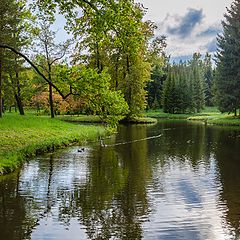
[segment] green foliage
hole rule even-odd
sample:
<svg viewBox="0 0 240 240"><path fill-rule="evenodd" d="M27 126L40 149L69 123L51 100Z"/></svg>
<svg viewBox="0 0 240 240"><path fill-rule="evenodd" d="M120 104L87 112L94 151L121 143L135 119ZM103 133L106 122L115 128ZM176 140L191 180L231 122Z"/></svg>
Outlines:
<svg viewBox="0 0 240 240"><path fill-rule="evenodd" d="M166 79L166 71L168 59L167 58L164 51L166 46L166 41L165 37L161 37L161 38L158 37L153 40L149 50L149 60L152 64L151 73L151 79L147 84L146 91L147 89L148 99L147 97L148 104L148 108L154 109L158 108L162 106L161 102L163 86L163 83Z"/></svg>
<svg viewBox="0 0 240 240"><path fill-rule="evenodd" d="M217 72L216 83L219 109L223 112L233 112L236 114L237 109L240 107L240 81L239 77L240 71L240 63L239 59L240 45L239 41L240 37L240 21L239 17L240 5L240 0L234 0L231 6L227 11L225 15L225 21L222 22L223 28L223 35L219 36L218 37L217 65Z"/></svg>
<svg viewBox="0 0 240 240"><path fill-rule="evenodd" d="M125 100L121 91L115 91L110 89L110 83L111 79L109 74L105 71L98 73L98 69L92 69L88 68L84 67L75 67L73 71L73 76L74 74L76 80L73 86L78 91L78 95L85 99L87 103L88 108L95 114L99 115L102 120L112 127L115 127L118 122L122 117L128 113L128 106Z"/></svg>
<svg viewBox="0 0 240 240"><path fill-rule="evenodd" d="M70 2L71 8L63 1L52 1L58 4L60 9L65 15L68 20L68 28L74 35L77 42L76 46L78 50L75 55L75 62L86 62L89 68L97 68L99 72L107 70L111 77L111 90L121 90L129 107L129 112L127 117L130 118L139 115L145 109L146 103L146 95L145 86L150 77L150 66L146 59L147 46L147 42L152 35L151 25L142 21L144 14L144 9L141 5L137 4L130 0L110 1L93 1L89 2L73 1ZM76 7L84 9L83 14L77 17ZM43 1L42 5L46 10L46 6L55 7L47 1Z"/></svg>
<svg viewBox="0 0 240 240"><path fill-rule="evenodd" d="M188 64L184 63L174 64L168 68L168 73L167 80L164 82L163 87L162 101L163 107L164 112L170 113L175 114L173 113L199 112L204 108L205 100L205 85L204 72L202 60L200 60L200 54L193 54L193 58Z"/></svg>

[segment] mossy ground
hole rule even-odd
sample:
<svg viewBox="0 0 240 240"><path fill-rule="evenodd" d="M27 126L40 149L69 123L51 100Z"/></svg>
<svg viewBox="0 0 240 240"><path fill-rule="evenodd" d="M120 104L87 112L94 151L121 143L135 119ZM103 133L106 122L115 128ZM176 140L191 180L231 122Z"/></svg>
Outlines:
<svg viewBox="0 0 240 240"><path fill-rule="evenodd" d="M51 119L47 116L43 116L39 117L32 114L28 114L25 116L20 116L13 113L11 114L5 114L3 118L0 121L0 174L8 173L13 171L20 166L22 162L28 158L40 153L56 149L74 142L82 142L97 139L98 136L104 134L105 130L102 126L92 125L81 125L64 122L57 118Z"/></svg>

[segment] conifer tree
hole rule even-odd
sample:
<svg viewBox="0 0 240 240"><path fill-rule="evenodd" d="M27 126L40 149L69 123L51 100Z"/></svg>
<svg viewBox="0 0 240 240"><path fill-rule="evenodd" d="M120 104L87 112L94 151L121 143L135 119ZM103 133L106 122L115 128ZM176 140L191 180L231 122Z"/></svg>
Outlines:
<svg viewBox="0 0 240 240"><path fill-rule="evenodd" d="M205 103L205 87L202 68L202 63L200 59L201 55L199 53L195 53L193 54L193 58L191 61L191 66L193 74L193 99L195 106L196 111L199 113L204 107Z"/></svg>
<svg viewBox="0 0 240 240"><path fill-rule="evenodd" d="M213 82L213 71L211 59L212 59L210 54L208 53L206 53L203 63L204 78L205 82L205 100L206 106L212 106L213 104L213 96L212 92Z"/></svg>
<svg viewBox="0 0 240 240"><path fill-rule="evenodd" d="M225 19L222 23L223 27L223 34L218 36L218 40L217 61L217 70L218 74L216 80L217 92L219 109L223 112L234 112L236 116L240 103L240 59L239 55L240 51L240 0L234 0L232 4L225 15Z"/></svg>

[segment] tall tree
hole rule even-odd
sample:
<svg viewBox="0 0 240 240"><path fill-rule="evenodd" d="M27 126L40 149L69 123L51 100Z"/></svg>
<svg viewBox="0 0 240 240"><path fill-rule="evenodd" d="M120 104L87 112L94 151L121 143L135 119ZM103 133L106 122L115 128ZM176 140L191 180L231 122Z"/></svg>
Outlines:
<svg viewBox="0 0 240 240"><path fill-rule="evenodd" d="M77 47L78 53L75 59L86 62L91 68L97 68L99 72L106 68L111 76L112 86L113 90L121 90L129 106L130 111L127 118L130 118L140 114L146 105L146 93L145 89L146 83L149 80L151 67L146 58L147 42L152 34L149 23L143 23L144 9L140 4L135 4L133 0L120 0L106 1L102 0L90 1L78 1L74 0L70 1L66 4L66 1L59 0L51 2L49 6L49 1L41 1L41 6L45 8L55 8L57 2L61 11L67 14L69 30L71 30L78 41ZM80 16L75 10L79 8L83 10Z"/></svg>
<svg viewBox="0 0 240 240"><path fill-rule="evenodd" d="M148 96L148 107L151 108L160 108L161 106L161 99L163 87L163 83L166 79L167 75L166 76L166 71L168 62L168 58L167 58L165 53L166 43L166 39L165 35L160 37L156 37L150 44L149 50L148 51L148 55L149 61L151 64L151 79L147 84L147 88L146 88Z"/></svg>
<svg viewBox="0 0 240 240"><path fill-rule="evenodd" d="M240 48L240 41L239 43L240 35L240 0L234 0L230 7L225 15L225 19L222 23L223 27L223 34L218 36L218 40L217 61L216 60L217 68L217 73L216 83L218 94L218 101L219 109L223 112L234 112L237 116L237 110L240 105L240 60L239 56Z"/></svg>
<svg viewBox="0 0 240 240"><path fill-rule="evenodd" d="M201 56L199 53L195 53L193 54L193 58L190 62L190 64L193 74L193 99L195 106L195 108L198 113L204 108L205 102L205 85L203 75L203 70L202 65Z"/></svg>
<svg viewBox="0 0 240 240"><path fill-rule="evenodd" d="M12 29L13 17L16 11L16 5L15 1L1 0L0 1L0 44L7 44L11 43L12 39ZM6 57L4 49L0 48L0 118L2 117L3 107L3 94L2 89L3 83L3 69Z"/></svg>
<svg viewBox="0 0 240 240"><path fill-rule="evenodd" d="M64 43L56 43L55 37L56 33L50 29L51 25L51 20L41 15L38 16L39 20L39 28L36 34L37 36L37 44L38 56L36 59L38 63L37 64L42 68L43 72L45 72L50 82L53 82L53 70L54 64L62 59L65 55L70 44L69 40ZM48 84L49 90L49 102L51 118L54 118L55 112L54 114L53 93L53 86L50 84Z"/></svg>
<svg viewBox="0 0 240 240"><path fill-rule="evenodd" d="M162 103L164 112L175 113L195 112L199 112L203 109L204 105L205 95L205 87L203 75L203 64L200 58L200 54L196 53L193 56L192 60L187 63L180 62L179 64L168 65L168 76L166 80L163 85Z"/></svg>
<svg viewBox="0 0 240 240"><path fill-rule="evenodd" d="M212 106L213 104L213 95L212 91L213 83L213 74L212 59L211 55L208 53L207 52L204 58L203 65L204 76L205 84L205 100L206 106Z"/></svg>
<svg viewBox="0 0 240 240"><path fill-rule="evenodd" d="M31 43L31 39L32 39L31 35L32 29L32 21L33 19L30 10L26 7L27 0L16 0L16 8L13 16L12 29L12 42L11 46L12 46L19 51L26 50ZM25 71L25 67L23 65L24 60L20 58L21 57L14 53L7 54L10 59L9 64L5 67L10 77L15 99L17 104L17 106L21 115L24 115L24 111L22 99L22 92L21 75L21 71Z"/></svg>

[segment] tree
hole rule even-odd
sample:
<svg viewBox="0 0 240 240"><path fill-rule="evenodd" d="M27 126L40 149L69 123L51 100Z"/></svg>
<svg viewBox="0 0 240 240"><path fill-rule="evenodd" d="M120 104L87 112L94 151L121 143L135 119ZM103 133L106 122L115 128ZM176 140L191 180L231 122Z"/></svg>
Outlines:
<svg viewBox="0 0 240 240"><path fill-rule="evenodd" d="M0 44L7 44L11 43L12 37L12 27L13 17L16 11L16 6L15 1L1 0L0 1L0 7L1 5L0 12ZM2 89L3 83L3 68L5 63L5 59L6 57L4 49L0 48L0 118L2 117L3 107L3 94Z"/></svg>
<svg viewBox="0 0 240 240"><path fill-rule="evenodd" d="M38 18L39 24L39 28L37 34L36 32L38 43L37 41L38 50L38 54L39 54L36 60L37 60L38 64L46 74L48 77L49 82L53 82L53 70L54 64L62 59L65 55L70 44L70 41L67 41L64 43L55 44L55 35L56 33L50 29L51 23L51 21L47 18L42 15L39 14ZM49 86L49 102L51 118L54 118L54 114L53 93L53 87L50 83Z"/></svg>
<svg viewBox="0 0 240 240"><path fill-rule="evenodd" d="M26 50L31 43L32 38L31 34L32 28L32 21L33 19L30 10L26 8L26 0L16 0L16 8L12 18L13 18L12 25L12 41L11 45L19 51ZM13 91L14 97L16 101L20 114L24 116L24 110L22 100L22 95L21 72L25 70L25 66L24 68L23 65L24 60L20 58L17 54L13 53L9 53L7 58L8 62L6 65L6 73L7 71L11 80L11 84Z"/></svg>
<svg viewBox="0 0 240 240"><path fill-rule="evenodd" d="M130 110L127 117L131 118L140 114L144 109L146 105L146 93L145 86L150 77L150 71L151 67L146 58L147 42L152 34L149 24L142 21L144 14L144 9L142 5L136 4L132 0L108 1L101 0L95 1L78 1L74 0L70 1L66 4L66 1L59 0L57 1L41 1L41 5L44 9L49 8L56 9L56 2L61 12L65 13L68 23L69 30L72 31L78 43L77 45L78 53L75 58L76 62L80 63L85 62L90 68L97 68L99 72L107 68L111 78L111 86L112 90L121 90L128 105ZM79 10L80 7L83 11L79 17L75 9Z"/></svg>
<svg viewBox="0 0 240 240"><path fill-rule="evenodd" d="M206 106L212 106L213 104L213 95L212 91L213 83L213 74L212 59L211 55L208 53L206 53L203 63L204 78L205 82L205 88L206 86L205 93L205 100Z"/></svg>
<svg viewBox="0 0 240 240"><path fill-rule="evenodd" d="M164 112L173 113L199 112L203 109L204 105L205 93L205 87L203 75L203 64L200 58L200 54L196 53L193 56L192 60L187 63L180 62L179 64L168 65L168 76L166 80L163 85L162 103Z"/></svg>
<svg viewBox="0 0 240 240"><path fill-rule="evenodd" d="M201 56L199 53L195 53L193 54L193 58L190 62L190 65L192 69L193 75L193 101L195 105L195 108L198 114L204 107L205 103L205 85L203 75L202 65Z"/></svg>
<svg viewBox="0 0 240 240"><path fill-rule="evenodd" d="M161 106L161 99L163 87L163 83L166 79L166 71L168 60L168 59L165 54L166 43L166 39L165 36L160 36L162 37L157 37L151 42L150 47L148 51L149 59L150 64L151 62L151 79L147 84L147 88L146 88L148 96L148 107L151 108L160 108Z"/></svg>
<svg viewBox="0 0 240 240"><path fill-rule="evenodd" d="M217 41L218 39L217 61L216 59L217 69L217 74L216 83L218 94L218 101L219 109L223 112L234 112L237 116L237 110L240 105L240 60L239 56L240 48L240 41L239 43L240 35L240 0L234 0L230 8L227 9L227 13L225 15L225 19L222 23L223 29L223 34L218 36Z"/></svg>

